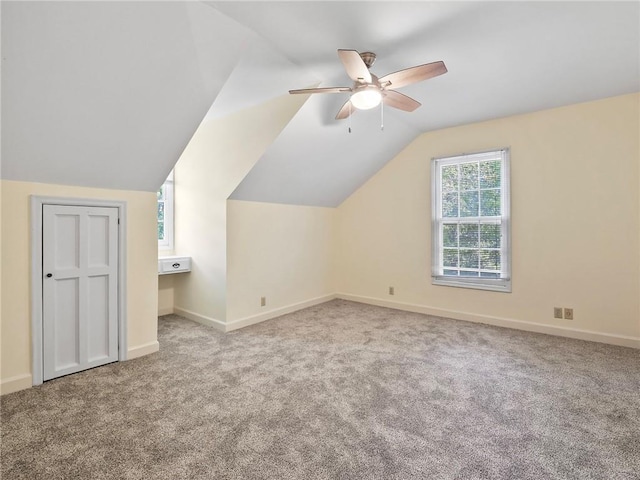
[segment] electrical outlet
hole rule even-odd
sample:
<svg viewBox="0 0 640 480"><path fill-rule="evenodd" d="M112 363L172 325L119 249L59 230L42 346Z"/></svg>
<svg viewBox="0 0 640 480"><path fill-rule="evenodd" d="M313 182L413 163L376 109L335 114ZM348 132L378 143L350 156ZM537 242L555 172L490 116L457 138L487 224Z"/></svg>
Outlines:
<svg viewBox="0 0 640 480"><path fill-rule="evenodd" d="M266 306L266 297L262 296L264 297L261 297L260 302L261 306Z"/></svg>
<svg viewBox="0 0 640 480"><path fill-rule="evenodd" d="M569 320L573 320L573 309L571 308L564 308L564 319Z"/></svg>
<svg viewBox="0 0 640 480"><path fill-rule="evenodd" d="M563 317L563 308L561 307L554 307L554 318L558 319L562 319Z"/></svg>
<svg viewBox="0 0 640 480"><path fill-rule="evenodd" d="M395 294L395 290L393 286L390 286L389 289L389 295L393 295Z"/></svg>

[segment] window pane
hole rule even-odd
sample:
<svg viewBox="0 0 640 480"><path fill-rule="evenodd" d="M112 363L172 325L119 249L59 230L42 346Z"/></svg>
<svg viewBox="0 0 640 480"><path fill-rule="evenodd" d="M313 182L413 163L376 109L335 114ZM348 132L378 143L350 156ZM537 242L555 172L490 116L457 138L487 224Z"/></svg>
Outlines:
<svg viewBox="0 0 640 480"><path fill-rule="evenodd" d="M157 219L158 223L164 222L164 202L158 202L157 206L158 210L157 215Z"/></svg>
<svg viewBox="0 0 640 480"><path fill-rule="evenodd" d="M444 247L458 247L458 232L456 224L444 224L443 227L443 243Z"/></svg>
<svg viewBox="0 0 640 480"><path fill-rule="evenodd" d="M501 161L487 161L480 163L480 188L499 188L501 180Z"/></svg>
<svg viewBox="0 0 640 480"><path fill-rule="evenodd" d="M462 271L461 269L460 274L460 276L467 277L477 277L479 276L478 272L470 271Z"/></svg>
<svg viewBox="0 0 640 480"><path fill-rule="evenodd" d="M460 217L474 217L478 216L478 191L471 191L467 192L460 193Z"/></svg>
<svg viewBox="0 0 640 480"><path fill-rule="evenodd" d="M501 226L492 224L484 224L480 226L480 247L491 248L500 248L501 232Z"/></svg>
<svg viewBox="0 0 640 480"><path fill-rule="evenodd" d="M449 249L445 248L443 251L443 266L448 267L458 267L458 249Z"/></svg>
<svg viewBox="0 0 640 480"><path fill-rule="evenodd" d="M500 190L481 190L481 216L497 216L501 215L501 211Z"/></svg>
<svg viewBox="0 0 640 480"><path fill-rule="evenodd" d="M460 247L467 247L478 248L478 224L460 224Z"/></svg>
<svg viewBox="0 0 640 480"><path fill-rule="evenodd" d="M478 187L478 163L465 163L460 165L460 190L476 190Z"/></svg>
<svg viewBox="0 0 640 480"><path fill-rule="evenodd" d="M499 273L495 273L481 272L480 275L481 277L488 278L500 278L500 274Z"/></svg>
<svg viewBox="0 0 640 480"><path fill-rule="evenodd" d="M494 250L481 250L480 253L481 267L479 268L490 270L501 270L500 251Z"/></svg>
<svg viewBox="0 0 640 480"><path fill-rule="evenodd" d="M173 249L173 204L174 200L173 189L173 170L164 183L157 192L157 201L158 245L159 249Z"/></svg>
<svg viewBox="0 0 640 480"><path fill-rule="evenodd" d="M458 270L444 270L443 274L447 276L457 276L458 274Z"/></svg>
<svg viewBox="0 0 640 480"><path fill-rule="evenodd" d="M442 169L442 191L445 192L458 191L458 165L451 165L449 166L444 166Z"/></svg>
<svg viewBox="0 0 640 480"><path fill-rule="evenodd" d="M479 259L478 250L464 250L460 249L460 267L463 268L475 268L475 269L479 268Z"/></svg>
<svg viewBox="0 0 640 480"><path fill-rule="evenodd" d="M445 193L442 197L442 217L458 217L458 193Z"/></svg>

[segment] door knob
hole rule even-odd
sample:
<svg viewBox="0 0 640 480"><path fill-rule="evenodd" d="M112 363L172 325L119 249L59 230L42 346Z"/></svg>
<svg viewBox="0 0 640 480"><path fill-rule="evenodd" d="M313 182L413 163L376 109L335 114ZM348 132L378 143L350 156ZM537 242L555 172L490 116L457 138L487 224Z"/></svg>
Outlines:
<svg viewBox="0 0 640 480"><path fill-rule="evenodd" d="M47 279L48 278L50 278L54 275L51 273L50 273L46 274Z"/></svg>

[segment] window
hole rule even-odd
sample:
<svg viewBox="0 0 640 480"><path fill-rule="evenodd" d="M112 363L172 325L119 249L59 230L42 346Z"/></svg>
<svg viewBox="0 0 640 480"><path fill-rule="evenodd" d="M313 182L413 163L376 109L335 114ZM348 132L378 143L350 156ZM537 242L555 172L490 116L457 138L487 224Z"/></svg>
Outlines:
<svg viewBox="0 0 640 480"><path fill-rule="evenodd" d="M167 179L160 189L157 193L157 218L158 240L158 248L164 250L169 250L173 249L173 208L174 196L173 192L174 176L172 170Z"/></svg>
<svg viewBox="0 0 640 480"><path fill-rule="evenodd" d="M511 292L510 265L509 150L501 150L432 159L432 284Z"/></svg>

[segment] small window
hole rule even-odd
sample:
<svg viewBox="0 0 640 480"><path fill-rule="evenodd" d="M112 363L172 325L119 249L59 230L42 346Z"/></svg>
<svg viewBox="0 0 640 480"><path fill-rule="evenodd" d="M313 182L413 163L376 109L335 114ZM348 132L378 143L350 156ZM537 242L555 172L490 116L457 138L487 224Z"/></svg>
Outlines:
<svg viewBox="0 0 640 480"><path fill-rule="evenodd" d="M174 192L174 175L172 170L167 179L160 189L157 193L157 222L158 244L159 249L164 250L173 250L173 214Z"/></svg>
<svg viewBox="0 0 640 480"><path fill-rule="evenodd" d="M432 159L432 284L511 292L510 240L509 153L508 148L494 151Z"/></svg>

